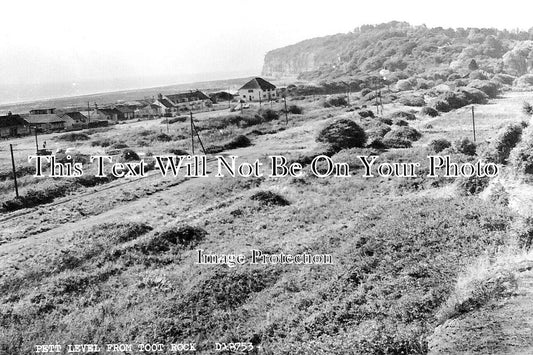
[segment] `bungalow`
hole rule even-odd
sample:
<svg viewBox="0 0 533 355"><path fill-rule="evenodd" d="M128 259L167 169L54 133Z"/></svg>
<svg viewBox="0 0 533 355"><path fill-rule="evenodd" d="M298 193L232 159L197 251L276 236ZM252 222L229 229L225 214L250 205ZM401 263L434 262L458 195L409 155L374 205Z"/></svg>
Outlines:
<svg viewBox="0 0 533 355"><path fill-rule="evenodd" d="M58 131L64 130L66 126L66 120L56 114L50 113L45 114L41 113L39 114L33 114L25 115L23 118L28 122L30 126L35 128L39 131L45 132Z"/></svg>
<svg viewBox="0 0 533 355"><path fill-rule="evenodd" d="M115 123L119 120L123 119L123 113L118 110L114 108L96 108L95 111L91 117L92 118L94 117L95 120L106 120Z"/></svg>
<svg viewBox="0 0 533 355"><path fill-rule="evenodd" d="M135 113L138 117L146 117L151 118L162 115L161 114L161 108L159 105L153 104L149 104L136 110Z"/></svg>
<svg viewBox="0 0 533 355"><path fill-rule="evenodd" d="M12 114L9 111L8 115L0 116L0 138L4 138L21 136L31 134L30 128L28 124L20 115L16 114Z"/></svg>
<svg viewBox="0 0 533 355"><path fill-rule="evenodd" d="M279 98L276 88L276 86L265 80L259 77L257 77L252 79L242 86L238 91L239 97L244 100L249 101L268 101Z"/></svg>
<svg viewBox="0 0 533 355"><path fill-rule="evenodd" d="M127 105L118 105L114 107L116 108L115 109L121 112L123 119L128 120L126 119L131 119L135 118L135 107Z"/></svg>
<svg viewBox="0 0 533 355"><path fill-rule="evenodd" d="M88 126L88 118L84 115L78 111L73 111L75 112L67 112L60 116L65 119L65 128L74 130L77 129L81 129Z"/></svg>
<svg viewBox="0 0 533 355"><path fill-rule="evenodd" d="M163 115L168 115L173 114L178 112L178 108L170 101L164 97L160 94L158 94L158 99L157 99L152 103L155 105L159 107L160 114Z"/></svg>
<svg viewBox="0 0 533 355"><path fill-rule="evenodd" d="M179 110L197 110L212 106L212 102L209 96L199 90L192 91L168 95L165 95L164 98L171 102Z"/></svg>

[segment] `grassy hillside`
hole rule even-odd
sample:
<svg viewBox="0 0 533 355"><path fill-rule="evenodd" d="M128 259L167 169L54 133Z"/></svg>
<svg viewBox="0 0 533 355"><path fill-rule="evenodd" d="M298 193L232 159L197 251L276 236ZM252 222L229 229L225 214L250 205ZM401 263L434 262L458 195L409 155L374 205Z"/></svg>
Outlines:
<svg viewBox="0 0 533 355"><path fill-rule="evenodd" d="M477 142L471 142L470 110L454 109L430 117L422 107L407 106L397 100L386 103L381 117L362 107L367 101L363 94L353 98L309 96L289 102L295 106L286 124L280 102L268 110L254 106L244 113L212 112L195 115L204 144L213 151L237 155L248 161L279 153L305 166L305 176L296 178L240 178L164 179L160 178L102 181L94 185L69 179L67 191L61 179L36 180L25 170L20 172L25 196L31 188L35 197L50 192L55 205L46 200L30 207L22 205L13 213L3 204L0 238L0 349L7 354L33 354L35 344L128 343L159 343L196 342L200 354L213 354L215 342L251 342L258 354L424 354L429 351L428 338L442 321L483 305L493 293L476 293L466 301L454 303L458 279L479 256L492 257L511 244L530 245L530 224L508 207L517 201L509 184L496 188L497 179L427 178L427 156L433 154L450 155L455 162L495 161L510 174L521 170L524 178L530 175L531 133L521 114L525 93L507 93L485 105L477 104ZM166 122L153 120L128 123L73 135L46 136L57 147L75 146L80 152L76 160L110 146L130 149L148 160L153 155L189 150L188 122L177 120L167 127ZM212 253L250 255L251 248L273 253L332 254L333 265L196 265L197 248ZM422 162L419 177L362 178L362 165L356 155L378 155L383 162ZM310 173L309 161L322 153L336 161L349 163L354 176L319 178ZM16 141L17 152L23 155L33 149L32 137ZM2 190L7 196L13 184L7 172ZM444 99L454 103L468 96L457 93Z"/></svg>
<svg viewBox="0 0 533 355"><path fill-rule="evenodd" d="M386 76L387 84L393 84L403 79L414 78L429 80L453 81L477 70L481 70L492 75L500 74L518 77L532 72L531 54L533 49L531 32L513 32L491 28L460 28L456 29L430 28L423 26L412 26L404 22L392 22L383 24L362 26L349 33L311 39L289 46L271 51L266 54L263 73L267 75L298 75L302 79L318 81L350 80L355 84L351 90L360 90L363 82L366 87L379 85L382 76L378 73L384 69L390 71ZM512 82L512 78L506 78Z"/></svg>

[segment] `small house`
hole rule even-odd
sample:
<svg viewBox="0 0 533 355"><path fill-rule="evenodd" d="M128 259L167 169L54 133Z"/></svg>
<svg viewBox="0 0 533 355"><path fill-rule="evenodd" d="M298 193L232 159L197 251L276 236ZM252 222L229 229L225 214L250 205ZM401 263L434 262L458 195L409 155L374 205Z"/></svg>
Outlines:
<svg viewBox="0 0 533 355"><path fill-rule="evenodd" d="M156 117L161 115L161 107L155 104L149 104L136 110L135 113L137 117L144 117L151 118Z"/></svg>
<svg viewBox="0 0 533 355"><path fill-rule="evenodd" d="M0 138L6 138L22 136L27 135L31 133L29 125L20 115L16 114L12 114L9 111L8 115L0 116Z"/></svg>
<svg viewBox="0 0 533 355"><path fill-rule="evenodd" d="M60 131L66 129L66 120L54 113L42 113L34 114L30 113L29 115L25 115L23 118L28 122L30 126L35 128L39 131L43 132L47 132ZM36 110L31 110L34 112Z"/></svg>
<svg viewBox="0 0 533 355"><path fill-rule="evenodd" d="M160 110L161 115L170 115L175 113L178 112L178 108L170 101L164 97L160 94L159 94L157 99L153 102L153 104L159 107L159 112Z"/></svg>
<svg viewBox="0 0 533 355"><path fill-rule="evenodd" d="M65 120L65 128L68 130L72 130L81 129L87 127L88 123L88 118L80 112L78 111L75 111L71 112L67 112L60 116Z"/></svg>
<svg viewBox="0 0 533 355"><path fill-rule="evenodd" d="M265 80L259 77L257 77L252 79L242 86L238 91L239 96L242 100L251 101L268 101L273 100L278 98L278 94L276 88L276 86Z"/></svg>
<svg viewBox="0 0 533 355"><path fill-rule="evenodd" d="M172 103L179 110L184 111L205 109L207 107L212 107L212 100L206 94L199 90L190 90L192 91L166 95L163 97Z"/></svg>

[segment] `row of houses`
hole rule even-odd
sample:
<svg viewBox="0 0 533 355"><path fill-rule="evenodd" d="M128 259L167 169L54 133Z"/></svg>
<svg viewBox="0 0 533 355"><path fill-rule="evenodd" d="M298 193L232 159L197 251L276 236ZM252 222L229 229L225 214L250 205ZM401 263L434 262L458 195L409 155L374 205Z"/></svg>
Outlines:
<svg viewBox="0 0 533 355"><path fill-rule="evenodd" d="M165 95L159 93L155 99L146 99L108 106L100 108L96 105L92 110L82 111L47 108L42 108L30 110L29 114L11 114L0 116L0 138L22 136L31 134L33 128L41 132L49 132L80 129L114 124L120 121L138 118L149 118L165 116L175 116L185 111L202 110L210 108L219 96L229 100L235 97L229 93L217 93L211 97L199 90ZM275 86L262 78L253 78L237 91L239 101L263 101L274 100L278 98L278 93Z"/></svg>

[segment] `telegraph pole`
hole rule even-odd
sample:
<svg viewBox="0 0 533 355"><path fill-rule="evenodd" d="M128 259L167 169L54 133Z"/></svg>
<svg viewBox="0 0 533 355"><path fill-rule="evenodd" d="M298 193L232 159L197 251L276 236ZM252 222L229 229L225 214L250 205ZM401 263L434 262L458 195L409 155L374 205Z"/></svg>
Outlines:
<svg viewBox="0 0 533 355"><path fill-rule="evenodd" d="M474 107L473 105L471 109L472 111L472 122L473 134L473 138L474 142L476 142L476 138L475 125L475 118Z"/></svg>
<svg viewBox="0 0 533 355"><path fill-rule="evenodd" d="M38 155L39 150L38 141L38 137L37 126L35 126L34 129L35 133L35 137L36 151L36 155Z"/></svg>
<svg viewBox="0 0 533 355"><path fill-rule="evenodd" d="M191 135L191 139L192 155L194 155L194 129L193 118L193 114L191 110L190 112L190 123Z"/></svg>
<svg viewBox="0 0 533 355"><path fill-rule="evenodd" d="M12 165L13 173L14 184L16 196L18 198L19 196L17 180L16 174L16 170L14 157L12 144L10 144L10 149Z"/></svg>
<svg viewBox="0 0 533 355"><path fill-rule="evenodd" d="M287 107L286 96L287 95L283 96L284 100L284 108L286 120L286 125L288 125L288 112Z"/></svg>

